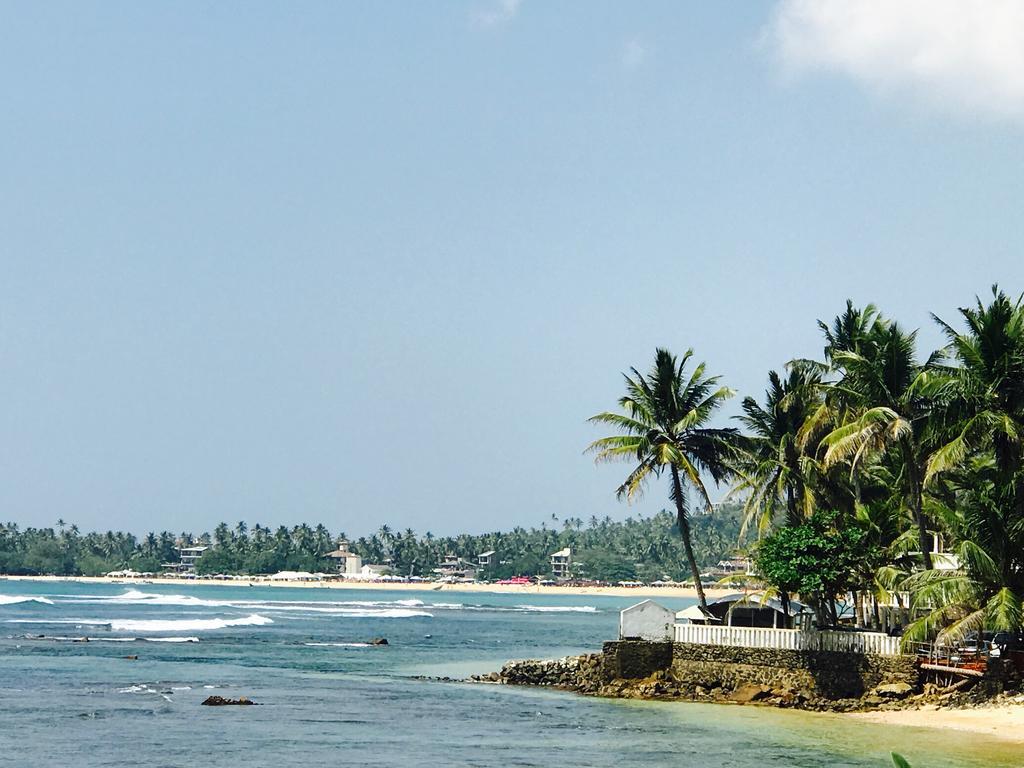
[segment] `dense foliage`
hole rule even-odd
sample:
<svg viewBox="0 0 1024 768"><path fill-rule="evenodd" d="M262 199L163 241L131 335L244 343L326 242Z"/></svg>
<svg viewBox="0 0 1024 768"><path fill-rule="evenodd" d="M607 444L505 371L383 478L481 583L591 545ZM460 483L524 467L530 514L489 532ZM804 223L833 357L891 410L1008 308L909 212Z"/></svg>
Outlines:
<svg viewBox="0 0 1024 768"><path fill-rule="evenodd" d="M650 517L630 517L625 520L568 518L556 527L516 528L511 531L449 537L418 536L412 531L397 532L384 525L374 534L353 540L350 547L368 563L388 564L394 573L404 575L428 575L451 553L473 563L481 552L495 550L499 563L482 575L490 579L520 575L544 575L550 572L549 554L565 547L573 547L576 573L582 577L611 581L638 579L682 579L686 574L679 537L673 533L674 516L666 511ZM284 570L321 571L332 566L322 555L336 547L336 538L324 525L269 528L241 523L232 528L222 523L210 534L150 534L137 541L130 533L80 534L75 527L19 530L15 524L0 525L0 572L14 574L95 575L126 568L159 573L161 563L177 561L176 543L213 545L197 563L199 573L272 573ZM733 552L738 535L740 510L736 504L711 515L699 515L692 520L695 553L703 565L713 565Z"/></svg>
<svg viewBox="0 0 1024 768"><path fill-rule="evenodd" d="M882 564L882 552L871 544L867 531L855 522L842 526L839 514L817 510L806 522L781 528L760 542L755 559L757 572L766 580L788 593L798 594L814 607L820 626L838 625L834 596L869 587L875 568Z"/></svg>
<svg viewBox="0 0 1024 768"><path fill-rule="evenodd" d="M742 422L750 429L733 463L737 487L746 491L744 523L762 533L791 529L764 539L758 559L767 580L779 589L811 590L813 585L794 580L794 569L823 576L836 570L824 557L818 565L799 558L797 538L811 536L820 514L828 512L831 529L860 555L849 560L849 571L833 587L822 583L819 598L852 590L884 600L909 595L916 619L908 628L909 639L959 635L976 629L1021 629L1024 591L1024 306L993 287L991 299L960 310L962 329L936 318L949 343L923 359L918 355L916 333L907 331L870 305L862 309L850 303L831 323L819 322L825 341L823 361L793 360L786 379L772 373L764 406L747 398ZM933 552L933 541L944 542L946 552Z"/></svg>

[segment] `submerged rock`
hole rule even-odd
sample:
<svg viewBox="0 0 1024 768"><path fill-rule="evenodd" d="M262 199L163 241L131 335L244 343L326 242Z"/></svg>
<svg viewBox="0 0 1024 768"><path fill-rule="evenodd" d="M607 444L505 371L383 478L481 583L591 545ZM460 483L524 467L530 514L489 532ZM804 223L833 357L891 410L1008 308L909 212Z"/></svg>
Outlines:
<svg viewBox="0 0 1024 768"><path fill-rule="evenodd" d="M237 699L230 699L215 695L211 695L200 704L206 706L255 705L258 704L244 696Z"/></svg>
<svg viewBox="0 0 1024 768"><path fill-rule="evenodd" d="M389 645L387 638L380 637L376 637L369 641L370 645L380 646Z"/></svg>

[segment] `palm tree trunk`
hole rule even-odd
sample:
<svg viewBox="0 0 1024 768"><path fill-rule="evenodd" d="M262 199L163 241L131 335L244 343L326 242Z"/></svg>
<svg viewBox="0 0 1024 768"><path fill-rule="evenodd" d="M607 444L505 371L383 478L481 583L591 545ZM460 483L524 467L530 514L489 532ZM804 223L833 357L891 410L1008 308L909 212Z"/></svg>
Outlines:
<svg viewBox="0 0 1024 768"><path fill-rule="evenodd" d="M904 446L904 462L907 469L910 486L911 504L913 517L918 530L919 544L921 550L924 570L933 570L933 564L931 556L931 539L928 533L927 522L923 510L923 494L922 481L916 459L916 452L912 446Z"/></svg>
<svg viewBox="0 0 1024 768"><path fill-rule="evenodd" d="M689 524L684 503L683 490L677 466L672 465L673 494L676 506L677 516L677 522L683 541L684 549L694 581L700 607L706 615L708 611L707 603L700 577L700 572L693 551Z"/></svg>

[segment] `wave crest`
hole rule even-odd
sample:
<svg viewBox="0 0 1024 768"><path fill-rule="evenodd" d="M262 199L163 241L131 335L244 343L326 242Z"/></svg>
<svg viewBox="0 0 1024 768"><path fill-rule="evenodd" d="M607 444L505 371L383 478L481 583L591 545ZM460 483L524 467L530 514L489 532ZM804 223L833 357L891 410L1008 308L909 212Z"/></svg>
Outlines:
<svg viewBox="0 0 1024 768"><path fill-rule="evenodd" d="M53 605L53 601L45 597L31 596L0 595L0 605L10 605L28 603L32 602L42 604Z"/></svg>

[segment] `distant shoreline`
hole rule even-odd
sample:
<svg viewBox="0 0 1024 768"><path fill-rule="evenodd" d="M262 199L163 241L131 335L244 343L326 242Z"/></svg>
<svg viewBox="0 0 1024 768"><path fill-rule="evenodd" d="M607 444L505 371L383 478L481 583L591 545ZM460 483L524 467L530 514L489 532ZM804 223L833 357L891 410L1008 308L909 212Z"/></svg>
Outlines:
<svg viewBox="0 0 1024 768"><path fill-rule="evenodd" d="M696 589L686 587L647 587L530 585L422 583L273 580L256 578L221 581L173 578L133 579L106 577L64 576L0 576L0 581L56 583L62 582L146 586L174 585L185 586L244 586L305 588L310 589L370 590L399 592L412 591L433 591L449 593L488 593L501 594L628 597L647 598L661 597L668 598L697 599ZM737 591L733 588L705 588L705 593L711 597L724 595Z"/></svg>

